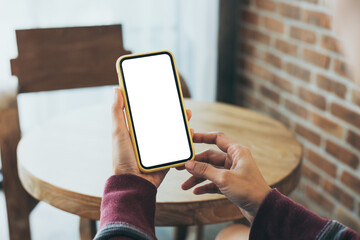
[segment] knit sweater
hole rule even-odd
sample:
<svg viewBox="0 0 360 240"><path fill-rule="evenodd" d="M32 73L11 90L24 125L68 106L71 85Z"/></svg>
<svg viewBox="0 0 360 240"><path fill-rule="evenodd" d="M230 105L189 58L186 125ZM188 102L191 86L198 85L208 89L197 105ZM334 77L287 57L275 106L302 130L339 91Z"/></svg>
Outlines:
<svg viewBox="0 0 360 240"><path fill-rule="evenodd" d="M115 240L130 240L128 239L151 240L156 239L155 232L154 221L157 189L152 183L140 177L129 174L124 174L120 175L115 175L109 178L106 183L101 208L100 229L94 240L102 240L106 239ZM360 236L349 228L336 221L322 218L306 209L280 193L276 189L272 189L268 194L261 205L251 227L250 235L250 239L290 239L294 240L307 239L326 240L324 239L355 240L359 240Z"/></svg>

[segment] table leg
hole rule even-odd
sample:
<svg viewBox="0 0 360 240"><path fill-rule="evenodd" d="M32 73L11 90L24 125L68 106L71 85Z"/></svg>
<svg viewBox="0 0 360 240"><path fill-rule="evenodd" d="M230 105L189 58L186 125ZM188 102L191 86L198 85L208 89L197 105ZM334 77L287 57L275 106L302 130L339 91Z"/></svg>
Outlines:
<svg viewBox="0 0 360 240"><path fill-rule="evenodd" d="M188 232L188 226L176 226L175 228L174 235L174 239L177 240L185 240Z"/></svg>
<svg viewBox="0 0 360 240"><path fill-rule="evenodd" d="M80 224L79 228L80 232L80 239L83 240L92 240L95 236L97 231L96 222L95 220L85 219L87 218L80 217Z"/></svg>

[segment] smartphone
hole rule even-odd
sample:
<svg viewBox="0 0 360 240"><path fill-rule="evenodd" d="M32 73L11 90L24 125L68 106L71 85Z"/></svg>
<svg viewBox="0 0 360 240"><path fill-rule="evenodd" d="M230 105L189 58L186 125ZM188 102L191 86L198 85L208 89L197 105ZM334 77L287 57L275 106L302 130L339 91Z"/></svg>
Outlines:
<svg viewBox="0 0 360 240"><path fill-rule="evenodd" d="M123 92L125 101L125 112L129 130L138 164L141 171L146 172L150 172L172 167L183 165L185 162L194 158L194 150L190 130L188 124L179 78L176 67L174 58L171 52L167 51L159 51L150 53L130 55L126 55L119 58L116 63L116 67L119 79L120 87Z"/></svg>

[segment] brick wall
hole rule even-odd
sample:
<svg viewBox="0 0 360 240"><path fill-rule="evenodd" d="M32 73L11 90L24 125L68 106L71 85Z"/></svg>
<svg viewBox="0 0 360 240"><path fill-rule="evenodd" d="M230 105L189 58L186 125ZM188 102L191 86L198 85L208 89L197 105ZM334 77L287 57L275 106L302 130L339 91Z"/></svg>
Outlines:
<svg viewBox="0 0 360 240"><path fill-rule="evenodd" d="M237 18L237 56L236 103L270 115L281 121L295 133L304 147L303 176L297 190L292 194L293 198L324 217L336 219L353 228L360 231L360 104L360 86L356 85L347 69L344 57L340 52L338 39L332 28L332 12L317 0L243 0L239 2Z"/></svg>

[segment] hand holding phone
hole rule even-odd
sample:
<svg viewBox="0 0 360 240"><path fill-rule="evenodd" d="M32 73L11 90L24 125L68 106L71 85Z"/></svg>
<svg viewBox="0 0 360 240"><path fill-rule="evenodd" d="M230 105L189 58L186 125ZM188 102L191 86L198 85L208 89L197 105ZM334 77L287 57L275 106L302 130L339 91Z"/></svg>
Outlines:
<svg viewBox="0 0 360 240"><path fill-rule="evenodd" d="M180 83L173 55L167 51L133 55L127 55L119 58L116 64L120 84L124 99L124 104L126 112L126 117L137 163L142 172L148 172L162 170L170 167L183 165L185 162L194 158L194 151L182 96Z"/></svg>
<svg viewBox="0 0 360 240"><path fill-rule="evenodd" d="M113 166L114 174L133 174L143 178L147 180L153 184L158 188L165 176L168 171L168 169L150 173L142 173L139 169L136 160L135 154L129 132L127 128L124 112L124 101L122 93L119 88L115 88L115 99L113 107L113 132L112 137L113 147L113 151L112 155L113 159ZM192 115L190 110L185 111L189 121ZM155 118L157 114L155 111Z"/></svg>

